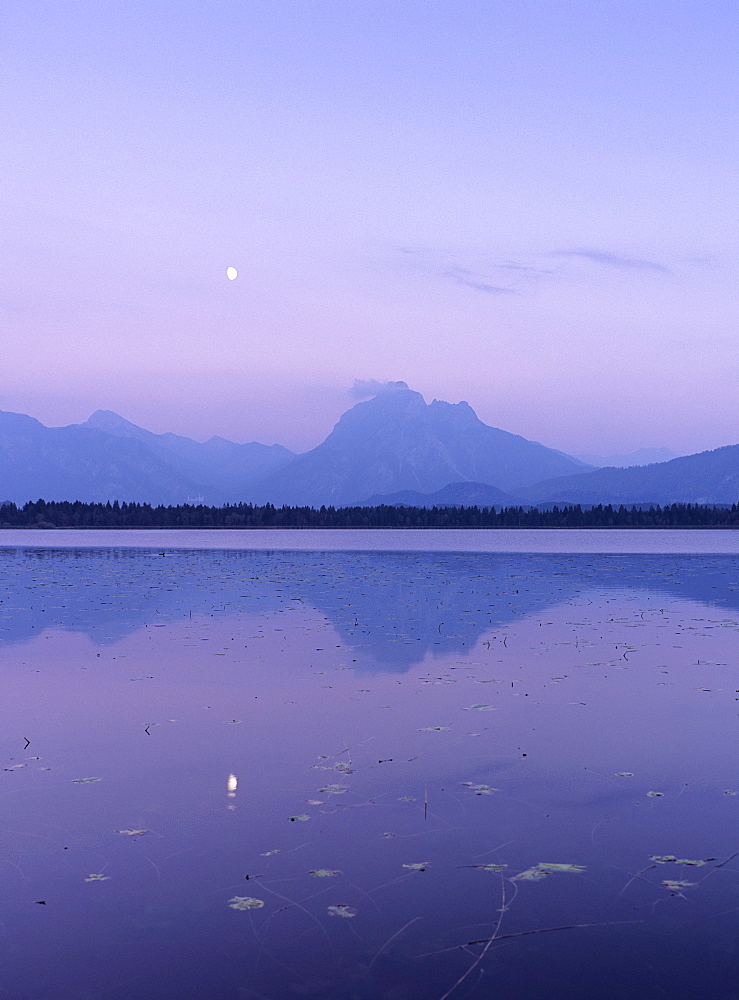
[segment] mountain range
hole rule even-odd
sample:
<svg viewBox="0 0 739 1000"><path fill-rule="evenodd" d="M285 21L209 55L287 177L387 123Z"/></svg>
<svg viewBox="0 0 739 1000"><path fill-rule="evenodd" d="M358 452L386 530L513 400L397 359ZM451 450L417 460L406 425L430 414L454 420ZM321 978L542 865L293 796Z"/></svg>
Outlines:
<svg viewBox="0 0 739 1000"><path fill-rule="evenodd" d="M199 502L215 505L244 502L318 506L359 504L454 505L502 506L521 503L732 503L739 500L739 444L643 466L596 468L564 453L482 422L468 403L426 402L422 396L400 381L346 411L323 443L301 455L279 445L237 444L216 436L203 443L173 434L154 434L110 411L98 410L82 424L48 428L30 416L0 411L0 499L22 504L29 500L133 501L168 504Z"/></svg>

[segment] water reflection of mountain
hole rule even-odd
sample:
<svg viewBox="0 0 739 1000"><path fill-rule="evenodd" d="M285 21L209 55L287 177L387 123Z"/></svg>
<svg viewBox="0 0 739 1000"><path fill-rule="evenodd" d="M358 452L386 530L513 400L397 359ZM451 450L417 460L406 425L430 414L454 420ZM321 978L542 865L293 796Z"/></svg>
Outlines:
<svg viewBox="0 0 739 1000"><path fill-rule="evenodd" d="M315 607L331 622L346 645L356 648L358 666L402 672L429 652L460 654L469 649L483 633L593 589L648 590L669 600L690 599L729 609L739 609L739 586L735 575L736 557L730 556L342 552L170 551L164 556L149 550L78 550L0 549L0 572L3 593L0 602L0 642L26 641L47 627L86 632L95 643L107 644L151 623L173 622L205 614L217 616L267 612L292 607L298 600Z"/></svg>

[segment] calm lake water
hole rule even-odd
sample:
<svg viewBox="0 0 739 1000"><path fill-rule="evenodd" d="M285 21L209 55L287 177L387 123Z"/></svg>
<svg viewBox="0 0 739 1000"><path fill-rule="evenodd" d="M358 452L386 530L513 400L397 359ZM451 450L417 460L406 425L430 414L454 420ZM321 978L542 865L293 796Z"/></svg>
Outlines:
<svg viewBox="0 0 739 1000"><path fill-rule="evenodd" d="M304 997L332 1000L593 1000L736 1000L739 963L739 693L739 534L731 532L310 532L261 533L6 532L0 533L0 787L3 815L0 831L0 996L20 1000L280 1000Z"/></svg>

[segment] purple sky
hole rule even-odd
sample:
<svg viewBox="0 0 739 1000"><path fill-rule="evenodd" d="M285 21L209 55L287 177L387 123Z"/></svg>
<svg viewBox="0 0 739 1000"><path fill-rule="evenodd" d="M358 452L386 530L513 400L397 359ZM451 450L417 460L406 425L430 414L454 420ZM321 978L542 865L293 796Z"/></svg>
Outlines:
<svg viewBox="0 0 739 1000"><path fill-rule="evenodd" d="M82 420L100 406L154 430L282 443L301 451L319 442L352 400L347 392L354 379L403 379L430 398L467 399L485 421L567 451L608 453L664 444L680 454L739 441L737 393L739 75L736 58L739 6L732 0L540 0L373 0L94 2L4 1L0 7L2 364L0 368L0 409L27 412L52 425ZM225 278L228 264L240 270L236 282Z"/></svg>

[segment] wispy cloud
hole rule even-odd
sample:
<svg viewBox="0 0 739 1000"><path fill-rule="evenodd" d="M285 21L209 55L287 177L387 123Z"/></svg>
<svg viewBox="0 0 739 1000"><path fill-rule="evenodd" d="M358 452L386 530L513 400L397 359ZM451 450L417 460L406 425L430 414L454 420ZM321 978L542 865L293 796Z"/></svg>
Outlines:
<svg viewBox="0 0 739 1000"><path fill-rule="evenodd" d="M366 380L362 379L355 379L353 385L348 391L350 398L360 400L391 392L408 389L407 383L403 381L390 381L384 382L373 379Z"/></svg>
<svg viewBox="0 0 739 1000"><path fill-rule="evenodd" d="M453 268L445 274L454 279L457 283L478 291L488 294L496 295L517 294L517 289L509 286L495 285L478 278L469 269L463 268Z"/></svg>
<svg viewBox="0 0 739 1000"><path fill-rule="evenodd" d="M542 276L553 272L550 266L544 267L487 254L475 253L465 254L449 249L406 244L395 247L395 252L403 255L404 266L425 274L435 276L440 280L454 283L487 295L517 295Z"/></svg>
<svg viewBox="0 0 739 1000"><path fill-rule="evenodd" d="M632 257L611 251L583 248L574 248L576 249L555 251L552 256L565 257L574 257L586 259L598 264L623 269L634 269L666 273L670 273L668 268L658 262L642 258Z"/></svg>

